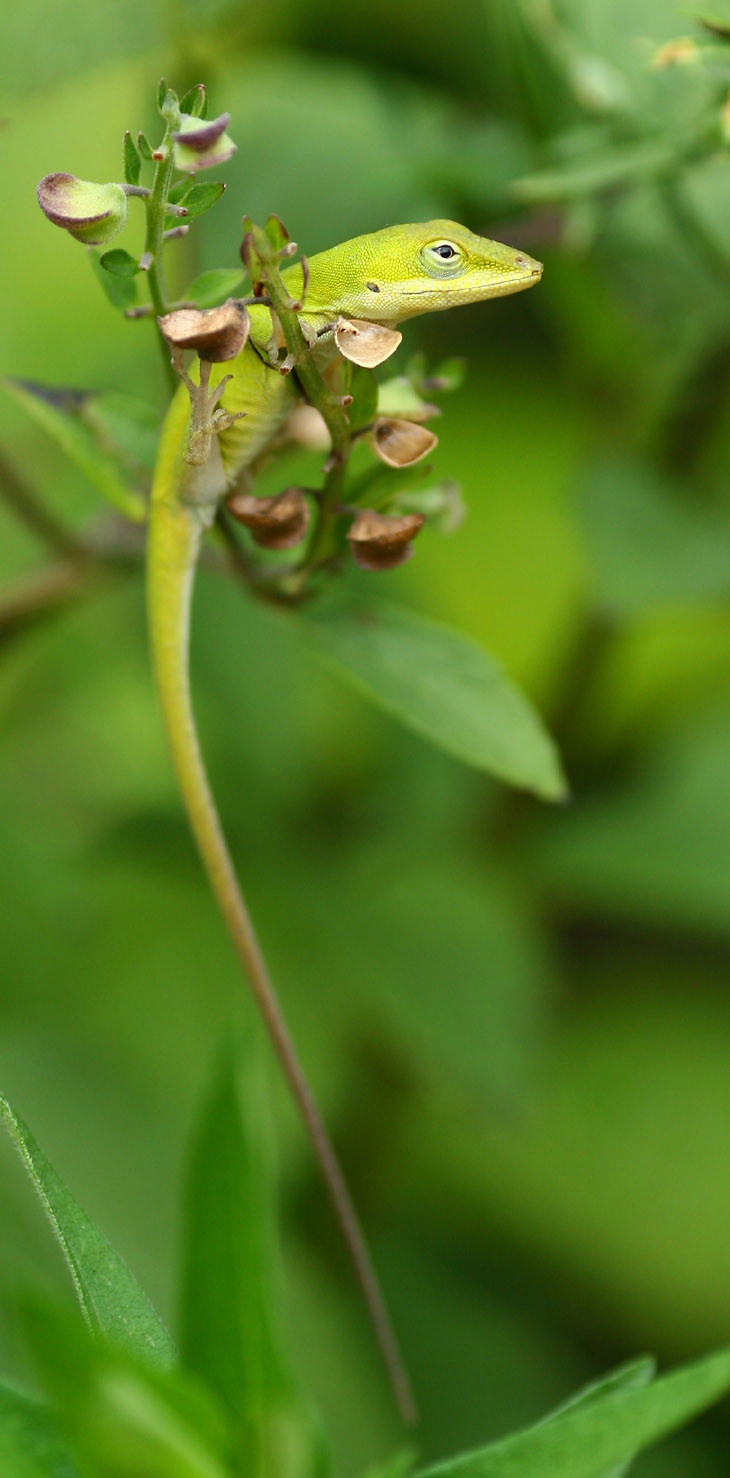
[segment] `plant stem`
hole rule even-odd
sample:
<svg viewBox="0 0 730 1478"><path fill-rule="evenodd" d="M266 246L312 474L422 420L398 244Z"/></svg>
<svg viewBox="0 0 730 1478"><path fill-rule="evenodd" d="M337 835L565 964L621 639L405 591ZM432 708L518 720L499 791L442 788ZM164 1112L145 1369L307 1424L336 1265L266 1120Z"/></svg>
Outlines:
<svg viewBox="0 0 730 1478"><path fill-rule="evenodd" d="M147 223L143 255L150 260L147 272L148 285L153 308L156 316L162 316L169 311L163 263L163 241L166 210L173 170L173 152L168 129L160 147L163 157L157 161L150 195L145 202ZM177 378L170 360L169 347L159 331L157 335L162 351L168 388L173 392L177 387Z"/></svg>
<svg viewBox="0 0 730 1478"><path fill-rule="evenodd" d="M309 402L319 410L330 434L332 444L327 475L318 504L306 554L298 577L302 587L328 548L330 535L342 494L347 462L352 444L352 431L341 402L320 374L301 328L297 313L281 278L277 265L261 254L261 278L266 284L269 301L280 323L288 351L294 363L296 375ZM263 233L256 233L257 245L263 245Z"/></svg>

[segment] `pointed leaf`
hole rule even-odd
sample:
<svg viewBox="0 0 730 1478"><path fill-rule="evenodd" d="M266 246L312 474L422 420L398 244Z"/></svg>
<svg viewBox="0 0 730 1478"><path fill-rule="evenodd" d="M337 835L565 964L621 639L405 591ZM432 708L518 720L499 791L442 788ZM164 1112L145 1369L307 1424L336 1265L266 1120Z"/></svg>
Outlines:
<svg viewBox="0 0 730 1478"><path fill-rule="evenodd" d="M124 310L137 304L137 286L133 278L127 275L121 276L112 270L108 270L97 252L89 251L89 260L95 276L105 294L112 306Z"/></svg>
<svg viewBox="0 0 730 1478"><path fill-rule="evenodd" d="M124 249L114 248L102 255L99 259L100 265L105 271L118 277L128 279L135 276L140 269L138 260Z"/></svg>
<svg viewBox="0 0 730 1478"><path fill-rule="evenodd" d="M48 392L45 387L19 381L5 380L3 384L5 389L55 442L109 503L125 516L136 522L143 522L146 516L146 506L144 498L129 486L123 477L116 457L98 446L92 433L73 410L61 406L52 392Z"/></svg>
<svg viewBox="0 0 730 1478"><path fill-rule="evenodd" d="M59 1241L71 1274L82 1311L90 1328L96 1333L116 1340L152 1365L167 1366L176 1358L172 1341L146 1296L121 1258L75 1200L46 1158L28 1128L4 1097L0 1095L0 1116L20 1153Z"/></svg>
<svg viewBox="0 0 730 1478"><path fill-rule="evenodd" d="M126 182L135 186L139 184L141 168L141 158L128 129L124 134L123 147L123 159L124 177Z"/></svg>
<svg viewBox="0 0 730 1478"><path fill-rule="evenodd" d="M636 1357L581 1389L547 1416L545 1422L554 1421L565 1413L589 1405L601 1396L615 1391L641 1389L649 1385L654 1378L656 1371L656 1363L652 1357ZM627 1460L595 1474L595 1478L625 1478L636 1454L632 1453Z"/></svg>
<svg viewBox="0 0 730 1478"><path fill-rule="evenodd" d="M730 1350L725 1350L664 1376L642 1389L615 1389L564 1411L543 1422L473 1452L422 1470L419 1478L527 1478L597 1478L626 1463L628 1457L677 1429L730 1391Z"/></svg>
<svg viewBox="0 0 730 1478"><path fill-rule="evenodd" d="M153 156L152 148L143 132L138 132L137 142L140 154L143 159L148 162L152 160Z"/></svg>
<svg viewBox="0 0 730 1478"><path fill-rule="evenodd" d="M555 746L535 710L490 654L466 636L399 607L384 603L371 608L331 605L305 615L300 628L313 647L350 682L391 714L450 754L511 784L530 789L546 800L565 797L566 788Z"/></svg>
<svg viewBox="0 0 730 1478"><path fill-rule="evenodd" d="M224 182L205 182L195 184L182 195L179 203L183 205L187 213L187 218L191 220L204 214L220 199L226 188Z"/></svg>
<svg viewBox="0 0 730 1478"><path fill-rule="evenodd" d="M204 84L200 83L190 88L183 96L180 102L180 109L181 113L196 117L207 118L208 104L207 91Z"/></svg>
<svg viewBox="0 0 730 1478"><path fill-rule="evenodd" d="M240 1086L232 1053L227 1049L220 1065L191 1156L186 1203L185 1249L182 1292L181 1346L186 1366L204 1378L236 1423L239 1470L261 1477L282 1469L283 1454L287 1471L305 1474L321 1466L321 1446L306 1405L296 1389L281 1335L272 1182L266 1131L267 1105L253 1042L249 1041Z"/></svg>

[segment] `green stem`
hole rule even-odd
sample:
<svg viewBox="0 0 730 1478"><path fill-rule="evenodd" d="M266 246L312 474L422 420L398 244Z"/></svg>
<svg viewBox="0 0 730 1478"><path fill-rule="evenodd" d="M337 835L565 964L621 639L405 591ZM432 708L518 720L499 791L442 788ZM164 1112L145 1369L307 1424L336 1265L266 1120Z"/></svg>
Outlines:
<svg viewBox="0 0 730 1478"><path fill-rule="evenodd" d="M169 192L173 173L173 152L168 130L159 149L163 156L157 162L150 195L146 201L146 213L147 221L144 248L144 255L149 261L147 272L148 287L155 315L163 317L169 310L163 263L163 237ZM170 360L169 347L159 331L157 337L162 351L168 388L174 392L177 387L177 378Z"/></svg>
<svg viewBox="0 0 730 1478"><path fill-rule="evenodd" d="M318 505L307 551L299 576L302 587L314 569L331 553L330 542L332 527L338 515L338 506L341 502L347 462L352 446L352 430L340 400L329 387L318 370L298 319L276 265L266 261L265 256L262 260L262 279L266 284L271 305L280 323L288 351L294 363L297 377L308 400L322 415L330 435L332 445L327 475Z"/></svg>

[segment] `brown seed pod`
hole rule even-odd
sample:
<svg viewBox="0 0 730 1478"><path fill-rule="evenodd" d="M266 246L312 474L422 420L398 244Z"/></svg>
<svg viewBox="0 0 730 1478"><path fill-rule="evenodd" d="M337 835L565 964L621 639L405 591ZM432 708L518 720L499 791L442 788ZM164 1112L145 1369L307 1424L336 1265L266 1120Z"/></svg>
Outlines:
<svg viewBox="0 0 730 1478"><path fill-rule="evenodd" d="M246 343L250 328L250 321L245 307L235 299L228 299L222 306L205 310L182 308L171 312L157 320L162 333L172 346L181 350L195 350L201 359L214 363L225 362L235 358Z"/></svg>
<svg viewBox="0 0 730 1478"><path fill-rule="evenodd" d="M374 424L372 434L372 444L378 456L389 466L399 468L410 466L427 456L437 444L438 438L434 433L422 425L410 421L397 418L379 417Z"/></svg>
<svg viewBox="0 0 730 1478"><path fill-rule="evenodd" d="M369 321L340 319L334 328L334 338L336 346L343 357L359 366L372 368L383 362L395 352L402 340L402 334L396 330Z"/></svg>
<svg viewBox="0 0 730 1478"><path fill-rule="evenodd" d="M300 488L289 487L276 497L260 498L244 493L234 493L226 501L226 505L231 514L249 530L255 542L263 547L274 550L287 549L300 543L306 532L309 520L309 506Z"/></svg>
<svg viewBox="0 0 730 1478"><path fill-rule="evenodd" d="M374 571L393 568L407 561L413 554L412 542L425 522L424 514L414 514L398 517L382 515L371 509L365 509L358 513L347 535L355 562L363 569Z"/></svg>

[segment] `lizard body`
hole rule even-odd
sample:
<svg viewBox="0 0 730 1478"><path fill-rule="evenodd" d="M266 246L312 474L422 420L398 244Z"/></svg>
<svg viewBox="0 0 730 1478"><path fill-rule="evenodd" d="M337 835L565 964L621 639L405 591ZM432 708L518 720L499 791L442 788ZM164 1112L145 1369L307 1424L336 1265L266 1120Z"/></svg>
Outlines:
<svg viewBox="0 0 730 1478"><path fill-rule="evenodd" d="M275 329L270 308L256 304L250 309L251 337L234 361L211 367L211 389L228 373L232 376L223 394L225 412L246 414L213 439L206 465L192 468L185 459L190 406L184 387L175 394L163 427L153 487L148 546L147 583L149 621L154 668L173 762L190 822L204 865L311 1137L354 1260L404 1415L413 1414L410 1392L370 1260L346 1186L286 1027L228 854L200 752L189 691L188 640L194 571L201 542L224 493L276 436L297 397L293 377L283 377L269 361L267 350ZM521 291L537 282L543 268L526 254L483 238L450 221L391 227L350 241L312 257L301 323L320 369L338 356L332 331L339 318L358 319L391 327L418 315ZM283 283L294 298L303 292L303 271L299 263L282 272Z"/></svg>

